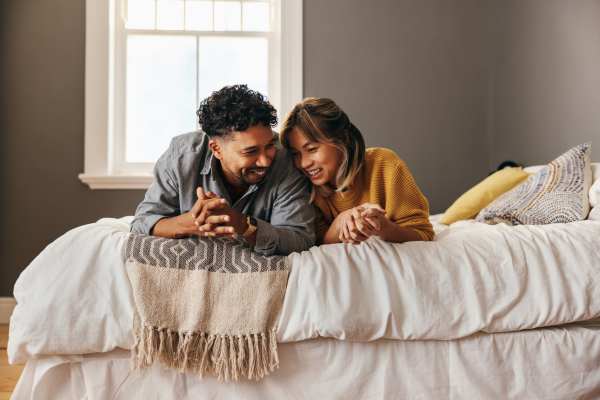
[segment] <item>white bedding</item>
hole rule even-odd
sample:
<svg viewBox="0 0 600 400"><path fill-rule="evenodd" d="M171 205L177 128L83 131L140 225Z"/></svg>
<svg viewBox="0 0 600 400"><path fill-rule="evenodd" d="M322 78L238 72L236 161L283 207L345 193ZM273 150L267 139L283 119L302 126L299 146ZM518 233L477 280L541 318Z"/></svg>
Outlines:
<svg viewBox="0 0 600 400"><path fill-rule="evenodd" d="M490 332L513 331L591 319L600 315L600 223L588 221L540 226L487 225L470 220L457 223L442 231L438 229L435 242L418 242L394 245L377 240L370 240L360 245L327 245L292 255L292 266L282 313L278 327L279 339L284 342L305 340L319 336L366 341L380 339L457 339L479 331Z"/></svg>
<svg viewBox="0 0 600 400"><path fill-rule="evenodd" d="M129 352L123 350L84 356L45 357L28 362L13 396L12 400L71 399L113 399L117 400L152 399L288 399L470 399L514 399L533 400L596 399L600 397L600 366L598 362L600 351L600 328L572 326L497 334L479 334L456 341L379 341L371 343L346 342L322 339L280 345L281 368L259 383L245 382L222 384L211 378L199 380L194 376L162 368L158 363L143 371L129 371Z"/></svg>
<svg viewBox="0 0 600 400"><path fill-rule="evenodd" d="M292 268L278 328L279 339L284 342L297 341L320 336L354 340L399 339L452 339L464 337L478 331L494 332L523 329L591 319L600 315L600 222L585 221L560 225L511 227L502 225L490 226L473 222L461 222L445 228L435 224L438 235L435 242L417 242L395 245L372 239L361 245L329 245L292 255ZM80 354L111 351L116 348L130 349L133 308L131 290L120 258L130 219L107 219L72 230L47 247L22 273L15 286L16 307L11 319L8 351L10 362L23 362L31 357L46 354ZM46 303L39 302L41 292Z"/></svg>

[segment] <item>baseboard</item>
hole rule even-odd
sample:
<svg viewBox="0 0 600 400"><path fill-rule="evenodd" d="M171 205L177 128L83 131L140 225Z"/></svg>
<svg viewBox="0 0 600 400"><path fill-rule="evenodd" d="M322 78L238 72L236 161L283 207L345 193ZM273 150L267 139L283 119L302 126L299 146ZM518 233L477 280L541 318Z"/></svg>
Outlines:
<svg viewBox="0 0 600 400"><path fill-rule="evenodd" d="M13 310L16 305L15 299L11 297L0 297L0 324L8 324Z"/></svg>

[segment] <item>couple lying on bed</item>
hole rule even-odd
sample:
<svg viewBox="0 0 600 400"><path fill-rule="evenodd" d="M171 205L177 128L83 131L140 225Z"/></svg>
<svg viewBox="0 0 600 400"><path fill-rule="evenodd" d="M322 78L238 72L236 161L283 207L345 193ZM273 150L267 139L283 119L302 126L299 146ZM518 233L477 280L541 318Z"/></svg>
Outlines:
<svg viewBox="0 0 600 400"><path fill-rule="evenodd" d="M283 254L305 250L317 243L359 243L374 235L386 241L398 243L417 240L433 240L433 230L428 218L428 202L419 189L406 165L393 151L382 148L366 148L361 133L350 121L347 115L330 99L307 98L293 108L285 120L279 139L270 129L277 124L276 111L260 93L250 90L244 85L227 86L214 93L202 102L197 112L202 132L194 132L175 137L167 150L156 163L153 182L137 209L132 226L132 232L172 238L192 236L235 236L243 239L259 253L264 255ZM285 149L278 148L278 139Z"/></svg>

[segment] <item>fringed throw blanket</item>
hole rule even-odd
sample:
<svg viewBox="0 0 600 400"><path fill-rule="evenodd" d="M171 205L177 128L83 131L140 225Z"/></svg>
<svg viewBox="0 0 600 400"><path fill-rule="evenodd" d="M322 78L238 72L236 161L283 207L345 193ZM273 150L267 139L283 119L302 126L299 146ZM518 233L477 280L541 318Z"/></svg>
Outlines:
<svg viewBox="0 0 600 400"><path fill-rule="evenodd" d="M237 380L241 377L259 380L279 366L275 329L275 325L283 300L289 271L286 258L278 256L268 257L257 255L241 243L229 239L211 238L170 239L131 234L128 239L125 256L127 272L132 285L136 310L134 321L135 342L132 351L133 368L142 368L150 365L157 359L167 366L196 373L201 377L207 372L215 375L221 380Z"/></svg>

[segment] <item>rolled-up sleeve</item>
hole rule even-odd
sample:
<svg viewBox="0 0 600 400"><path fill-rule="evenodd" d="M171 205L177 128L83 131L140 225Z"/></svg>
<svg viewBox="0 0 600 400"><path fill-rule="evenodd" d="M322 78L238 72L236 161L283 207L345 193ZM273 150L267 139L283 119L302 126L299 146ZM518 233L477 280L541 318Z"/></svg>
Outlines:
<svg viewBox="0 0 600 400"><path fill-rule="evenodd" d="M258 253L265 255L279 254L284 255L305 250L309 248L315 244L315 233L314 229L315 217L314 208L310 205L309 184L303 176L295 169L291 169L278 188L271 216L270 223L258 219L257 224L257 235L254 250Z"/></svg>
<svg viewBox="0 0 600 400"><path fill-rule="evenodd" d="M154 178L152 183L148 189L143 200L138 206L136 210L134 219L131 226L131 231L135 233L150 235L153 227L160 219L180 214L177 183L173 173L172 145L159 159L156 163L154 169Z"/></svg>

